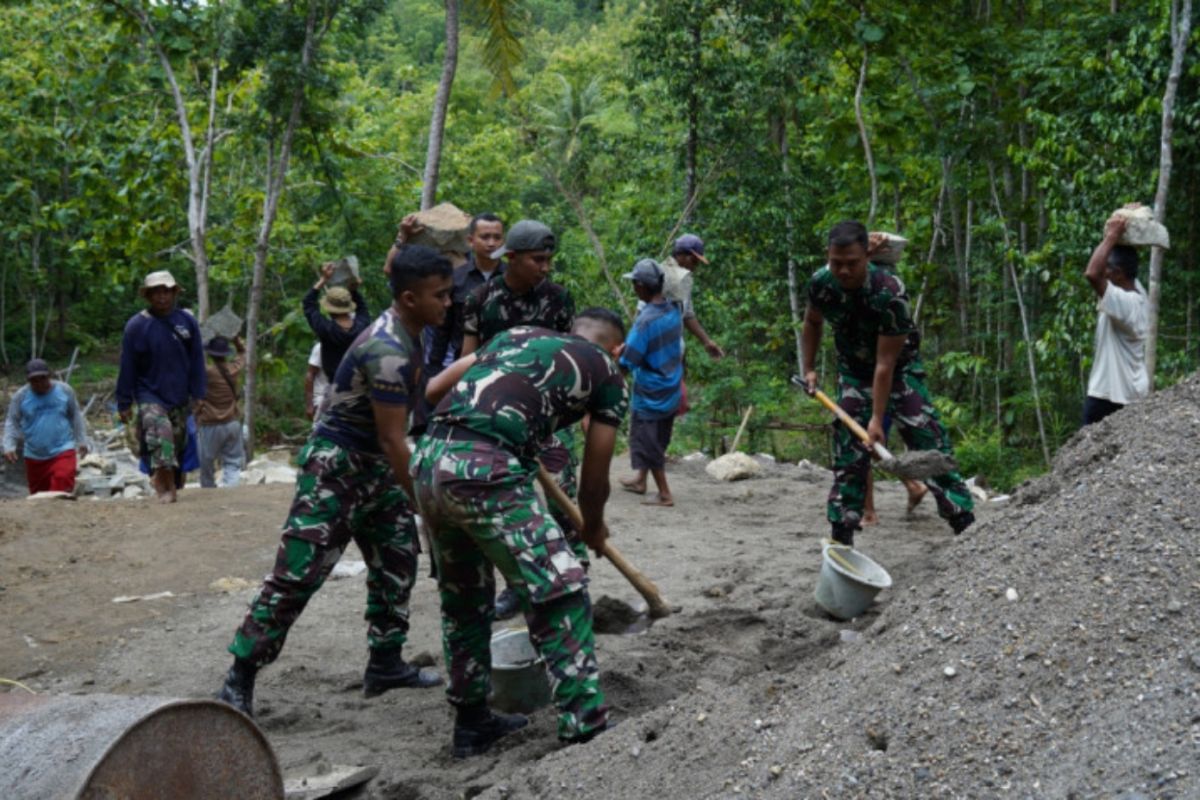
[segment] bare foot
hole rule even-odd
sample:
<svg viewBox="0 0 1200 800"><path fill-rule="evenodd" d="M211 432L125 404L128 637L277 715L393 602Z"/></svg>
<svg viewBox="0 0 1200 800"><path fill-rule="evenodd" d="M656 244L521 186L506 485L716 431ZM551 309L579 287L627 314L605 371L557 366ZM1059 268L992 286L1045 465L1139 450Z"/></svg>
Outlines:
<svg viewBox="0 0 1200 800"><path fill-rule="evenodd" d="M673 498L669 495L665 495L658 493L653 498L643 501L642 505L652 506L673 507L674 505Z"/></svg>
<svg viewBox="0 0 1200 800"><path fill-rule="evenodd" d="M862 526L871 526L879 524L879 518L875 510L871 509L872 510L865 510L861 522Z"/></svg>
<svg viewBox="0 0 1200 800"><path fill-rule="evenodd" d="M928 493L929 489L922 484L918 492L909 491L907 503L907 513L911 515Z"/></svg>
<svg viewBox="0 0 1200 800"><path fill-rule="evenodd" d="M644 495L646 491L646 486L644 482L640 482L635 478L621 478L618 482L624 490L640 495Z"/></svg>

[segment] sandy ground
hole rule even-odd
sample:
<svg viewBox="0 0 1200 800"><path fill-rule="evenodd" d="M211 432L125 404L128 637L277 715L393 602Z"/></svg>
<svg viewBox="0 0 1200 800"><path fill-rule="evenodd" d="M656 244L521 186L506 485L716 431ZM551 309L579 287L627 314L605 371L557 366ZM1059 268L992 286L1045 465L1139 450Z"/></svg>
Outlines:
<svg viewBox="0 0 1200 800"><path fill-rule="evenodd" d="M843 657L838 647L875 623L882 608L932 578L939 567L935 555L955 541L928 501L908 519L899 483L880 483L881 525L860 535L859 545L889 569L898 587L882 594L877 608L850 624L824 616L811 597L819 566L829 472L812 467L772 466L765 477L726 485L707 477L700 462L681 462L670 470L678 505L675 509L644 508L634 495L614 489L608 521L621 550L682 610L641 633L598 636L602 683L621 726L590 744L559 752L551 711L537 712L531 726L481 757L456 762L448 755L453 718L440 690L402 690L366 701L361 694L361 674L366 660L363 576L328 582L293 629L281 659L259 676L257 715L287 774L318 770L324 763L376 765L382 770L365 792L376 798L449 798L471 796L489 790L501 797L519 783L533 796L554 789L543 776L564 769L563 782L585 779L597 753L649 746L666 722L705 704L702 698L750 685L765 698L794 690L802 676L821 672ZM214 694L231 659L224 650L261 576L270 568L292 488L279 485L184 493L174 507L146 501L0 501L0 677L20 680L37 690L59 693L94 692L200 697ZM428 652L442 668L435 584L423 576L413 593L409 656ZM641 599L610 565L594 565L591 594L639 604ZM117 604L113 597L166 592L175 597ZM704 753L720 752L724 731L715 727ZM245 582L229 593L215 587L222 578ZM611 796L621 796L620 787L606 784ZM531 780L530 768L545 761Z"/></svg>

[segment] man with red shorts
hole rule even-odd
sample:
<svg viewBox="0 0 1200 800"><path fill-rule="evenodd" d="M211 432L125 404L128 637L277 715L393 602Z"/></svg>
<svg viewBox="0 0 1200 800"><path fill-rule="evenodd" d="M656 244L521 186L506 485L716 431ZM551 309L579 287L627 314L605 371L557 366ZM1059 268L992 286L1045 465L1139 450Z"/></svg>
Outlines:
<svg viewBox="0 0 1200 800"><path fill-rule="evenodd" d="M11 398L3 439L4 458L12 464L18 460L17 445L21 442L30 494L49 491L74 492L77 462L76 451L82 457L87 451L84 421L74 392L68 384L51 378L49 368L43 359L32 359L26 366L28 383L20 388Z"/></svg>

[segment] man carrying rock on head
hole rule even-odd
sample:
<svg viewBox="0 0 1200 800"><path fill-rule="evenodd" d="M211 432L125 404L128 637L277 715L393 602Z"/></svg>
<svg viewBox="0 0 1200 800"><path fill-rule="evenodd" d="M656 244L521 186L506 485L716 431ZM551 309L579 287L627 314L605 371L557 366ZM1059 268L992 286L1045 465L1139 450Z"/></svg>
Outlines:
<svg viewBox="0 0 1200 800"><path fill-rule="evenodd" d="M122 341L120 367L115 395L120 419L127 424L132 417L132 405L137 403L139 436L149 460L152 481L160 502L175 502L177 486L182 485L181 461L187 440L187 418L193 404L205 398L207 389L205 359L199 326L192 314L175 306L181 289L169 271L149 273L138 292L147 302L148 308L131 317L125 327Z"/></svg>
<svg viewBox="0 0 1200 800"><path fill-rule="evenodd" d="M1146 396L1149 391L1149 380L1145 367L1145 341L1148 329L1147 294L1137 278L1139 262L1137 249L1119 243L1126 227L1126 220L1116 214L1106 222L1103 239L1095 249L1086 268L1085 277L1098 297L1094 357L1089 378L1083 413L1083 425L1097 422L1128 404Z"/></svg>
<svg viewBox="0 0 1200 800"><path fill-rule="evenodd" d="M599 685L586 572L559 524L535 490L539 456L554 430L568 428L589 415L578 494L585 528L580 533L585 544L601 554L608 534L602 513L610 491L608 475L618 430L629 403L625 381L615 360L625 338L621 319L606 309L588 309L576 317L572 335L533 327L515 327L492 338L482 349L456 362L429 383L430 401L448 392L437 406L411 464L420 512L430 527L441 595L443 643L449 676L447 697L457 711L452 753L458 758L481 754L499 738L527 724L524 716L494 714L487 706L491 669L490 637L494 615L495 567L519 597L532 641L550 672L560 739L568 743L587 741L608 726L608 711Z"/></svg>
<svg viewBox="0 0 1200 800"><path fill-rule="evenodd" d="M464 332L464 309L467 298L475 289L503 272L503 262L498 258L493 258L491 254L502 247L504 240L504 225L499 217L491 213L484 213L473 216L468 227L467 243L470 248L466 262L455 269L452 302L444 323L435 330L429 360L431 377L462 355Z"/></svg>
<svg viewBox="0 0 1200 800"><path fill-rule="evenodd" d="M412 411L423 392L423 355L419 339L424 326L441 324L451 297L451 263L431 249L413 245L398 249L389 266L393 303L357 337L340 362L317 426L298 456L299 476L272 573L268 576L228 649L236 657L217 698L252 716L256 672L279 656L290 627L323 584L352 538L367 563L367 608L369 659L364 677L364 695L371 697L395 687L432 687L442 683L437 673L404 662L401 650L409 628L408 600L417 574L417 530L414 518L407 437Z"/></svg>
<svg viewBox="0 0 1200 800"><path fill-rule="evenodd" d="M890 412L909 450L936 450L952 456L950 437L938 416L925 383L925 372L919 354L919 334L911 316L905 287L897 275L871 263L868 231L859 221L842 221L831 229L828 240L827 265L813 274L808 287L808 303L803 326L802 343L806 390L811 394L818 388L819 378L815 365L825 321L833 328L837 365L837 404L864 426L874 442L885 442L884 417ZM855 533L861 526L871 456L847 427L838 421L834 426L834 484L828 497L827 512L834 540L852 546ZM927 484L936 501L938 512L958 535L974 522L972 498L960 475L953 471L932 478Z"/></svg>

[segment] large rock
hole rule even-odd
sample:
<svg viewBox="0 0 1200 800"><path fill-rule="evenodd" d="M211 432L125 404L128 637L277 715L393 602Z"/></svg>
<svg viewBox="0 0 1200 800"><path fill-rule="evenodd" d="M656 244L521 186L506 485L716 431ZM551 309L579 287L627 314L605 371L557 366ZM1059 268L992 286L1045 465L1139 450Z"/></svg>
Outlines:
<svg viewBox="0 0 1200 800"><path fill-rule="evenodd" d="M219 336L232 340L242 331L243 319L233 312L230 306L226 306L210 316L200 325L202 339L205 343L215 336Z"/></svg>
<svg viewBox="0 0 1200 800"><path fill-rule="evenodd" d="M1158 246L1168 250L1170 245L1168 231L1164 225L1154 220L1152 210L1146 206L1139 206L1132 208L1120 208L1113 214L1126 219L1126 228L1121 240L1122 244L1134 246Z"/></svg>
<svg viewBox="0 0 1200 800"><path fill-rule="evenodd" d="M351 284L357 285L361 282L359 262L356 256L348 255L334 262L334 270L329 282L330 286L347 286Z"/></svg>
<svg viewBox="0 0 1200 800"><path fill-rule="evenodd" d="M416 214L416 221L425 228L411 238L410 243L428 246L440 252L452 252L464 254L468 252L467 235L471 216L450 203L443 203Z"/></svg>
<svg viewBox="0 0 1200 800"><path fill-rule="evenodd" d="M719 480L728 481L734 481L761 476L763 472L763 465L750 456L740 452L726 454L715 459L705 466L706 473Z"/></svg>
<svg viewBox="0 0 1200 800"><path fill-rule="evenodd" d="M872 235L882 235L886 241L871 254L871 261L878 264L893 265L898 263L909 240L899 235L887 232L873 232Z"/></svg>

